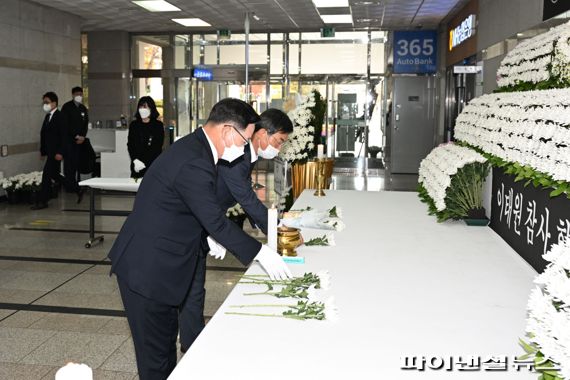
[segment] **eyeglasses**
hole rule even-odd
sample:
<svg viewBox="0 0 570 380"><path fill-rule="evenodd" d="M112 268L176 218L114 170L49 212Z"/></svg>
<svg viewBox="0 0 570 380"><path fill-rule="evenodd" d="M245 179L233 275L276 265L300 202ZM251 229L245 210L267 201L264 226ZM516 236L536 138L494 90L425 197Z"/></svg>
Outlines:
<svg viewBox="0 0 570 380"><path fill-rule="evenodd" d="M249 140L244 137L234 125L228 124L223 125L226 126L233 128L244 141L247 145L249 142Z"/></svg>

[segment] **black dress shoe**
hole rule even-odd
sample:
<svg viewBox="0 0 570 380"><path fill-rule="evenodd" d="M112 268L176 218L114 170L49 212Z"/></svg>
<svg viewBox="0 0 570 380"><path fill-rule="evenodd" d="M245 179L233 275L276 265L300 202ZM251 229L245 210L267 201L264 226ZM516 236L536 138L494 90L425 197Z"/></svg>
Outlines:
<svg viewBox="0 0 570 380"><path fill-rule="evenodd" d="M37 203L29 209L34 210L39 210L47 208L48 206L47 202L41 202Z"/></svg>
<svg viewBox="0 0 570 380"><path fill-rule="evenodd" d="M83 198L84 193L84 189L80 189L77 193L77 204L80 204Z"/></svg>

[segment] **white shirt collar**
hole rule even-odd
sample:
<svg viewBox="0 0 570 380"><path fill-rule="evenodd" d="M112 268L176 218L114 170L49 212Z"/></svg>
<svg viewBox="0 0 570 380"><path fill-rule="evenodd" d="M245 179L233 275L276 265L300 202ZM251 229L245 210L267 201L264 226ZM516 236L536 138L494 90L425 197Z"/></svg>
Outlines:
<svg viewBox="0 0 570 380"><path fill-rule="evenodd" d="M57 109L57 107L55 108L51 111L50 110L49 116L50 114L49 119L51 122L51 118L53 117L53 115Z"/></svg>
<svg viewBox="0 0 570 380"><path fill-rule="evenodd" d="M204 129L202 128L203 131L209 144L213 155L214 163L217 164L218 162L218 155L217 150L215 146Z"/></svg>
<svg viewBox="0 0 570 380"><path fill-rule="evenodd" d="M257 161L258 160L258 156L254 149L253 144L251 141L249 142L251 154L251 163L253 163Z"/></svg>

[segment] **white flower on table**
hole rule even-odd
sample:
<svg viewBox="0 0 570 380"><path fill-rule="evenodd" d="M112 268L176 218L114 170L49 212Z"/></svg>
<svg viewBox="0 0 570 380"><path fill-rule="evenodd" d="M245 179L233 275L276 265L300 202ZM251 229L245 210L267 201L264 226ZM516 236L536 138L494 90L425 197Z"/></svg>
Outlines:
<svg viewBox="0 0 570 380"><path fill-rule="evenodd" d="M333 229L340 232L340 231L344 230L346 226L342 220L338 218L325 218L322 223L324 227L331 229Z"/></svg>
<svg viewBox="0 0 570 380"><path fill-rule="evenodd" d="M331 277L330 273L326 270L322 270L317 273L318 278L319 276L320 284L320 288L324 290L329 290L331 287Z"/></svg>
<svg viewBox="0 0 570 380"><path fill-rule="evenodd" d="M330 296L324 303L325 308L324 312L326 320L328 320L332 322L335 322L339 320L339 316L338 309L336 305L335 300L333 296Z"/></svg>

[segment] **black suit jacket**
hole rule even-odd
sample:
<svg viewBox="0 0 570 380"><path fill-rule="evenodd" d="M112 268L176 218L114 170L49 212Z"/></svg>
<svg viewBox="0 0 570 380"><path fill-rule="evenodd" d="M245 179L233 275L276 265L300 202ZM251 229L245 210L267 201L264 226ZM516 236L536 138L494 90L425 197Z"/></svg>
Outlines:
<svg viewBox="0 0 570 380"><path fill-rule="evenodd" d="M40 134L40 151L42 156L48 156L52 158L57 154L64 154L65 143L65 133L67 129L67 124L65 116L57 109L49 121L49 114L45 115Z"/></svg>
<svg viewBox="0 0 570 380"><path fill-rule="evenodd" d="M227 210L221 208L217 200L215 190L217 173L211 150L203 130L199 130L179 140L154 161L142 180L133 208L109 254L112 264L112 271L135 292L148 298L172 305L180 305L188 292L192 279L192 255L206 255L207 249L206 237L210 235L221 244L229 249L244 264L249 264L261 248L261 244L224 216Z"/></svg>
<svg viewBox="0 0 570 380"><path fill-rule="evenodd" d="M74 143L75 139L77 135L85 137L87 133L88 129L88 124L89 120L87 108L82 104L78 105L72 100L64 104L61 110L64 115L66 116L68 124L68 131L67 131L70 142Z"/></svg>
<svg viewBox="0 0 570 380"><path fill-rule="evenodd" d="M244 155L232 163L222 160L219 162L218 169L217 196L222 207L226 209L239 203L256 225L266 234L268 226L267 212L267 208L259 199L253 190L251 174L256 162L251 163L251 151L248 144L244 149Z"/></svg>

